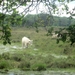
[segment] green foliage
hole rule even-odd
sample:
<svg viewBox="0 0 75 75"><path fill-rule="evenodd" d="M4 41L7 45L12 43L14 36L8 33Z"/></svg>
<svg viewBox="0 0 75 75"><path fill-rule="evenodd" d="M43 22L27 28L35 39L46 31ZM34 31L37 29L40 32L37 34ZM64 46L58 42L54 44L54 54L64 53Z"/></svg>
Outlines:
<svg viewBox="0 0 75 75"><path fill-rule="evenodd" d="M52 35L53 29L54 31L53 27L49 28L48 31L47 36Z"/></svg>
<svg viewBox="0 0 75 75"><path fill-rule="evenodd" d="M67 30L68 31L71 43L71 46L74 42L75 44L75 25L72 25L68 27Z"/></svg>
<svg viewBox="0 0 75 75"><path fill-rule="evenodd" d="M10 63L6 60L0 60L0 69L8 69L12 66L8 64Z"/></svg>
<svg viewBox="0 0 75 75"><path fill-rule="evenodd" d="M68 37L71 43L71 46L74 42L75 44L75 25L70 25L69 27L61 29L58 31L58 37L60 37L60 36L62 37L57 39L57 43L59 43L59 40L62 40L64 43L67 39Z"/></svg>
<svg viewBox="0 0 75 75"><path fill-rule="evenodd" d="M21 61L20 65L17 67L21 69L22 70L26 70L24 71L29 70L30 70L30 66L31 66L29 62L27 61Z"/></svg>
<svg viewBox="0 0 75 75"><path fill-rule="evenodd" d="M3 39L3 44L6 45L7 43L11 44L10 39L11 34L10 31L11 30L8 25L6 25L6 24L2 26L2 31L3 35L2 35L1 39Z"/></svg>
<svg viewBox="0 0 75 75"><path fill-rule="evenodd" d="M2 17L1 21L0 19L1 25L0 24L1 28L0 31L2 32L2 36L0 38L3 39L3 43L4 45L8 43L11 44L10 39L11 33L10 32L11 30L9 24L11 24L7 21L9 20L7 16L4 14L0 14L0 17Z"/></svg>
<svg viewBox="0 0 75 75"><path fill-rule="evenodd" d="M11 26L18 26L22 24L22 22L23 16L19 16L21 15L17 14L17 11L15 14L15 12L11 14L10 19ZM15 17L15 18L14 19L14 17Z"/></svg>
<svg viewBox="0 0 75 75"><path fill-rule="evenodd" d="M10 53L4 53L1 55L3 59L7 60L11 58L10 55Z"/></svg>
<svg viewBox="0 0 75 75"><path fill-rule="evenodd" d="M11 25L20 25L22 20L22 16L19 15L15 15L19 13L17 12L16 8L13 8L15 6L19 5L17 4L17 1L14 2L15 1L7 0L7 1L0 1L3 2L3 4L0 3L2 7L1 11L2 11L2 13L0 13L0 27L2 28L0 29L1 33L2 34L0 38L3 40L3 44L6 45L8 43L11 44L10 36L11 37L11 28L10 27ZM5 14L3 12L5 11ZM7 14L7 13L9 13ZM12 13L11 12L12 12ZM11 13L11 14L10 14ZM9 14L9 15L8 15Z"/></svg>
<svg viewBox="0 0 75 75"><path fill-rule="evenodd" d="M71 49L69 45L69 48L67 45L64 49L63 53L69 55L71 53Z"/></svg>
<svg viewBox="0 0 75 75"><path fill-rule="evenodd" d="M45 71L46 69L46 65L42 63L36 63L38 64L34 64L32 67L33 70L38 71Z"/></svg>
<svg viewBox="0 0 75 75"><path fill-rule="evenodd" d="M6 45L7 43L11 44L11 39L10 41L11 34L11 30L10 26L21 25L23 16L21 16L18 14L17 14L16 10L13 10L13 13L10 15L8 15L0 13L0 15L1 21L0 19L1 26L0 24L1 28L0 30L2 34L0 37L3 41L3 44ZM14 17L15 17L15 18L14 19Z"/></svg>
<svg viewBox="0 0 75 75"><path fill-rule="evenodd" d="M15 53L11 59L15 60L16 61L21 61L22 60L22 56L21 56L18 54L15 55Z"/></svg>
<svg viewBox="0 0 75 75"><path fill-rule="evenodd" d="M63 42L65 42L67 38L66 33L64 33L60 36L63 38L61 38Z"/></svg>
<svg viewBox="0 0 75 75"><path fill-rule="evenodd" d="M67 33L66 28L59 28L59 30L54 32L58 33L57 43L59 43L60 40L64 42L67 40Z"/></svg>
<svg viewBox="0 0 75 75"><path fill-rule="evenodd" d="M57 0L60 2L64 2L66 0ZM70 0L67 0L67 1L69 4ZM72 1L74 0L71 0Z"/></svg>
<svg viewBox="0 0 75 75"><path fill-rule="evenodd" d="M58 67L59 68L70 68L75 67L75 65L74 61L75 61L72 57L68 57L67 59L57 59L54 63L53 61L52 67L54 68Z"/></svg>

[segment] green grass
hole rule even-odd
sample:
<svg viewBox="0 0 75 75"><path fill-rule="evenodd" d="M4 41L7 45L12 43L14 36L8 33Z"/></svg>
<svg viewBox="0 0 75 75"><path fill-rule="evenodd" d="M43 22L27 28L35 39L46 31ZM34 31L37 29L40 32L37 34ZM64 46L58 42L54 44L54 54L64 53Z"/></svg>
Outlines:
<svg viewBox="0 0 75 75"><path fill-rule="evenodd" d="M9 61L10 63L9 62L10 66L9 65L8 69L15 69L15 68L26 71L27 70L49 70L54 69L52 70L57 69L61 70L64 69L75 68L75 63L74 65L75 59L74 61L75 55L75 45L71 46L70 47L70 43L66 42L64 44L61 40L59 44L56 43L56 39L52 39L51 36L46 36L47 32L44 28L39 28L39 33L36 32L35 29L29 28L31 29L26 28L22 27L24 28L12 28L12 33L11 40L12 44L10 45L8 44L4 46L3 44L2 46L2 42L1 40L0 47L0 54L1 52L0 58L1 60L0 60L2 62L1 59L2 60L6 60L4 61ZM33 45L28 48L23 49L22 47L21 40L23 36L29 37L29 38L33 40ZM3 69L6 68L7 68L7 67L5 63L5 67L1 69ZM1 63L3 66L3 64L1 62L0 64L1 67ZM7 63L8 66L8 62Z"/></svg>

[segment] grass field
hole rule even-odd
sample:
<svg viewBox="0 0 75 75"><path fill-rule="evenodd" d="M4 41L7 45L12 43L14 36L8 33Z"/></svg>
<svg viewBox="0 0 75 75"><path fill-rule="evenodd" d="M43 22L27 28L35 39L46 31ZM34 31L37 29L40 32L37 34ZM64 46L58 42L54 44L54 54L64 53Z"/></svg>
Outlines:
<svg viewBox="0 0 75 75"><path fill-rule="evenodd" d="M8 70L12 69L16 69L15 68L25 71L27 70L28 71L34 71L49 70L58 70L67 69L69 72L71 68L73 70L74 67L75 69L75 44L72 45L74 46L70 46L70 43L68 42L63 43L61 40L59 44L56 43L56 39L52 39L51 36L46 36L47 32L44 28L39 28L39 32L38 34L35 30L35 27L34 29L30 28L24 28L26 27L21 28L15 27L17 28L12 28L11 34L12 32L11 40L12 44L10 45L8 44L4 46L2 43L2 42L1 40L0 47L0 70L10 71ZM22 48L21 39L24 35L25 36L33 40L33 45L31 46L28 47L30 48L26 48L24 49Z"/></svg>

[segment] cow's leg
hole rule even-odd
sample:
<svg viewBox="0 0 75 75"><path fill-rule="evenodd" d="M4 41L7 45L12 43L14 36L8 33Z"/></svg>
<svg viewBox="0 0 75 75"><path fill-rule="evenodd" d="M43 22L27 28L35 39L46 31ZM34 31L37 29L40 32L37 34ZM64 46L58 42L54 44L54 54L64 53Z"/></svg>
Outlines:
<svg viewBox="0 0 75 75"><path fill-rule="evenodd" d="M25 43L23 41L22 46L22 48L25 48Z"/></svg>
<svg viewBox="0 0 75 75"><path fill-rule="evenodd" d="M25 43L25 48L27 48L27 43Z"/></svg>

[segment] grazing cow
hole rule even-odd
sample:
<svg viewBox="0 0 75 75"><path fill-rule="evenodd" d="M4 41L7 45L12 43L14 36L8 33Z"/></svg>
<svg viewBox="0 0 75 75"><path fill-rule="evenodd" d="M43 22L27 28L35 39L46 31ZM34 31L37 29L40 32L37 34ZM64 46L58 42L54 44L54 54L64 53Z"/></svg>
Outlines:
<svg viewBox="0 0 75 75"><path fill-rule="evenodd" d="M22 47L25 48L26 48L30 45L32 45L33 40L28 39L30 38L24 37L22 39Z"/></svg>

